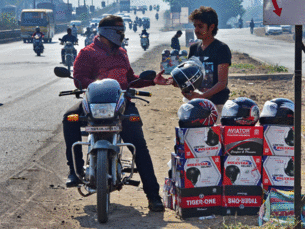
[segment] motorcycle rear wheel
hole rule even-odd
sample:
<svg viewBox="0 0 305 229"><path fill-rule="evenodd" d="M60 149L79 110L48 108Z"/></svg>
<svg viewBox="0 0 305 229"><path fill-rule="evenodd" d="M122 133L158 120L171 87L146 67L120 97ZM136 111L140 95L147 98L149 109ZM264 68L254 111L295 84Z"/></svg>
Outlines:
<svg viewBox="0 0 305 229"><path fill-rule="evenodd" d="M108 216L110 201L110 193L108 181L108 154L107 150L102 149L104 150L98 150L97 155L97 167L96 176L97 180L96 184L97 190L97 214L99 223L106 223L108 220Z"/></svg>

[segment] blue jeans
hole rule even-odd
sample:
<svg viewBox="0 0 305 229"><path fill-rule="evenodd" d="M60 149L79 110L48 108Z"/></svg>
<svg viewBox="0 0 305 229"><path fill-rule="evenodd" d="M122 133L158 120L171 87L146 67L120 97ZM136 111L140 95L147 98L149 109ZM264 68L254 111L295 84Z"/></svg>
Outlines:
<svg viewBox="0 0 305 229"><path fill-rule="evenodd" d="M127 119L125 119L122 124L122 131L120 134L124 142L128 143L132 143L136 148L136 156L135 163L143 184L143 189L146 194L148 199L154 198L159 196L159 185L156 178L153 167L152 161L147 147L142 128L142 122L131 122ZM82 123L78 122L68 122L66 117L71 114L77 114L82 115L83 111L81 101L68 110L64 115L63 122L63 129L66 146L66 155L69 167L73 170L73 166L72 153L71 148L73 143L77 141L81 141L81 134L80 130ZM75 147L77 170L78 172L83 167L84 163L82 156L82 151L81 146ZM129 103L125 112L125 115L134 114L139 114L138 109L136 108L134 103L129 102ZM131 148L128 149L132 150Z"/></svg>

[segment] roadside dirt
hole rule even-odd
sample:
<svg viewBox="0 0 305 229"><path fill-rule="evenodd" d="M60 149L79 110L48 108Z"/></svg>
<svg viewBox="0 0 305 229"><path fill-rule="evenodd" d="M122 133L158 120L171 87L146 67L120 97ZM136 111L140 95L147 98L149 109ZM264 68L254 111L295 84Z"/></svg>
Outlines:
<svg viewBox="0 0 305 229"><path fill-rule="evenodd" d="M258 216L219 216L215 219L200 221L197 217L184 220L179 218L173 210L166 209L163 213L150 212L147 207L148 203L141 187L125 187L119 192L112 192L111 197L111 203L109 221L106 225L99 225L96 218L96 194L86 198L80 196L76 189L65 189L65 182L66 174L68 170L65 164L63 141L61 140L56 147L52 155L41 158L29 169L7 181L8 190L0 191L2 198L0 202L3 209L0 213L0 228L112 228L138 228L224 228L223 224L228 225L241 223L253 227L257 226ZM144 125L144 133L153 162L155 171L160 187L160 195L162 195L162 189L168 169L167 163L170 159L170 154L173 150L175 134L174 127L178 125L177 111L183 103L180 89L170 86L155 86L144 89L153 93L149 104L142 102L137 102L137 106L140 112ZM282 97L294 100L294 92L293 81L281 80L253 80L233 79L229 77L229 87L231 91L231 99L242 96L250 98L257 102L261 110L266 100L278 97ZM159 71L160 67L161 53L164 48L169 48L169 46L160 46L152 50L148 50L144 57L135 62L132 66L136 74L148 69ZM230 74L236 73L251 74L266 73L261 63L244 54L233 53L233 63L240 64L250 64L256 66L253 68L230 68ZM63 137L60 131L55 139L48 139L52 141L57 141ZM50 163L49 167L41 169L43 163ZM35 187L31 186L31 180L35 180ZM55 168L59 168L59 172L54 173ZM137 174L134 179L139 179ZM4 212L8 209L9 213Z"/></svg>

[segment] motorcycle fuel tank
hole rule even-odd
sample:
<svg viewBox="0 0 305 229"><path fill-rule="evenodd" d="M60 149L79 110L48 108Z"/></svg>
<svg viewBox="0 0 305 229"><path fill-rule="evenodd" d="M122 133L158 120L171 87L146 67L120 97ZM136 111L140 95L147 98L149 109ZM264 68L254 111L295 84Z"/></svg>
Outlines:
<svg viewBox="0 0 305 229"><path fill-rule="evenodd" d="M117 103L118 100L121 92L121 89L119 84L116 80L110 79L104 79L102 80L98 80L90 84L87 89L86 95L87 101L89 104L94 103Z"/></svg>

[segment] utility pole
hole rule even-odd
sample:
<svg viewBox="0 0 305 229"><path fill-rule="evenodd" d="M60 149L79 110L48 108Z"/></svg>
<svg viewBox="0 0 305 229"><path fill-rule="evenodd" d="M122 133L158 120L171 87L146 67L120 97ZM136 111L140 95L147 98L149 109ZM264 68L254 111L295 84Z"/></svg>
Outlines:
<svg viewBox="0 0 305 229"><path fill-rule="evenodd" d="M36 7L36 5L35 0L32 1L34 1L33 4L34 4L33 9L37 8Z"/></svg>

